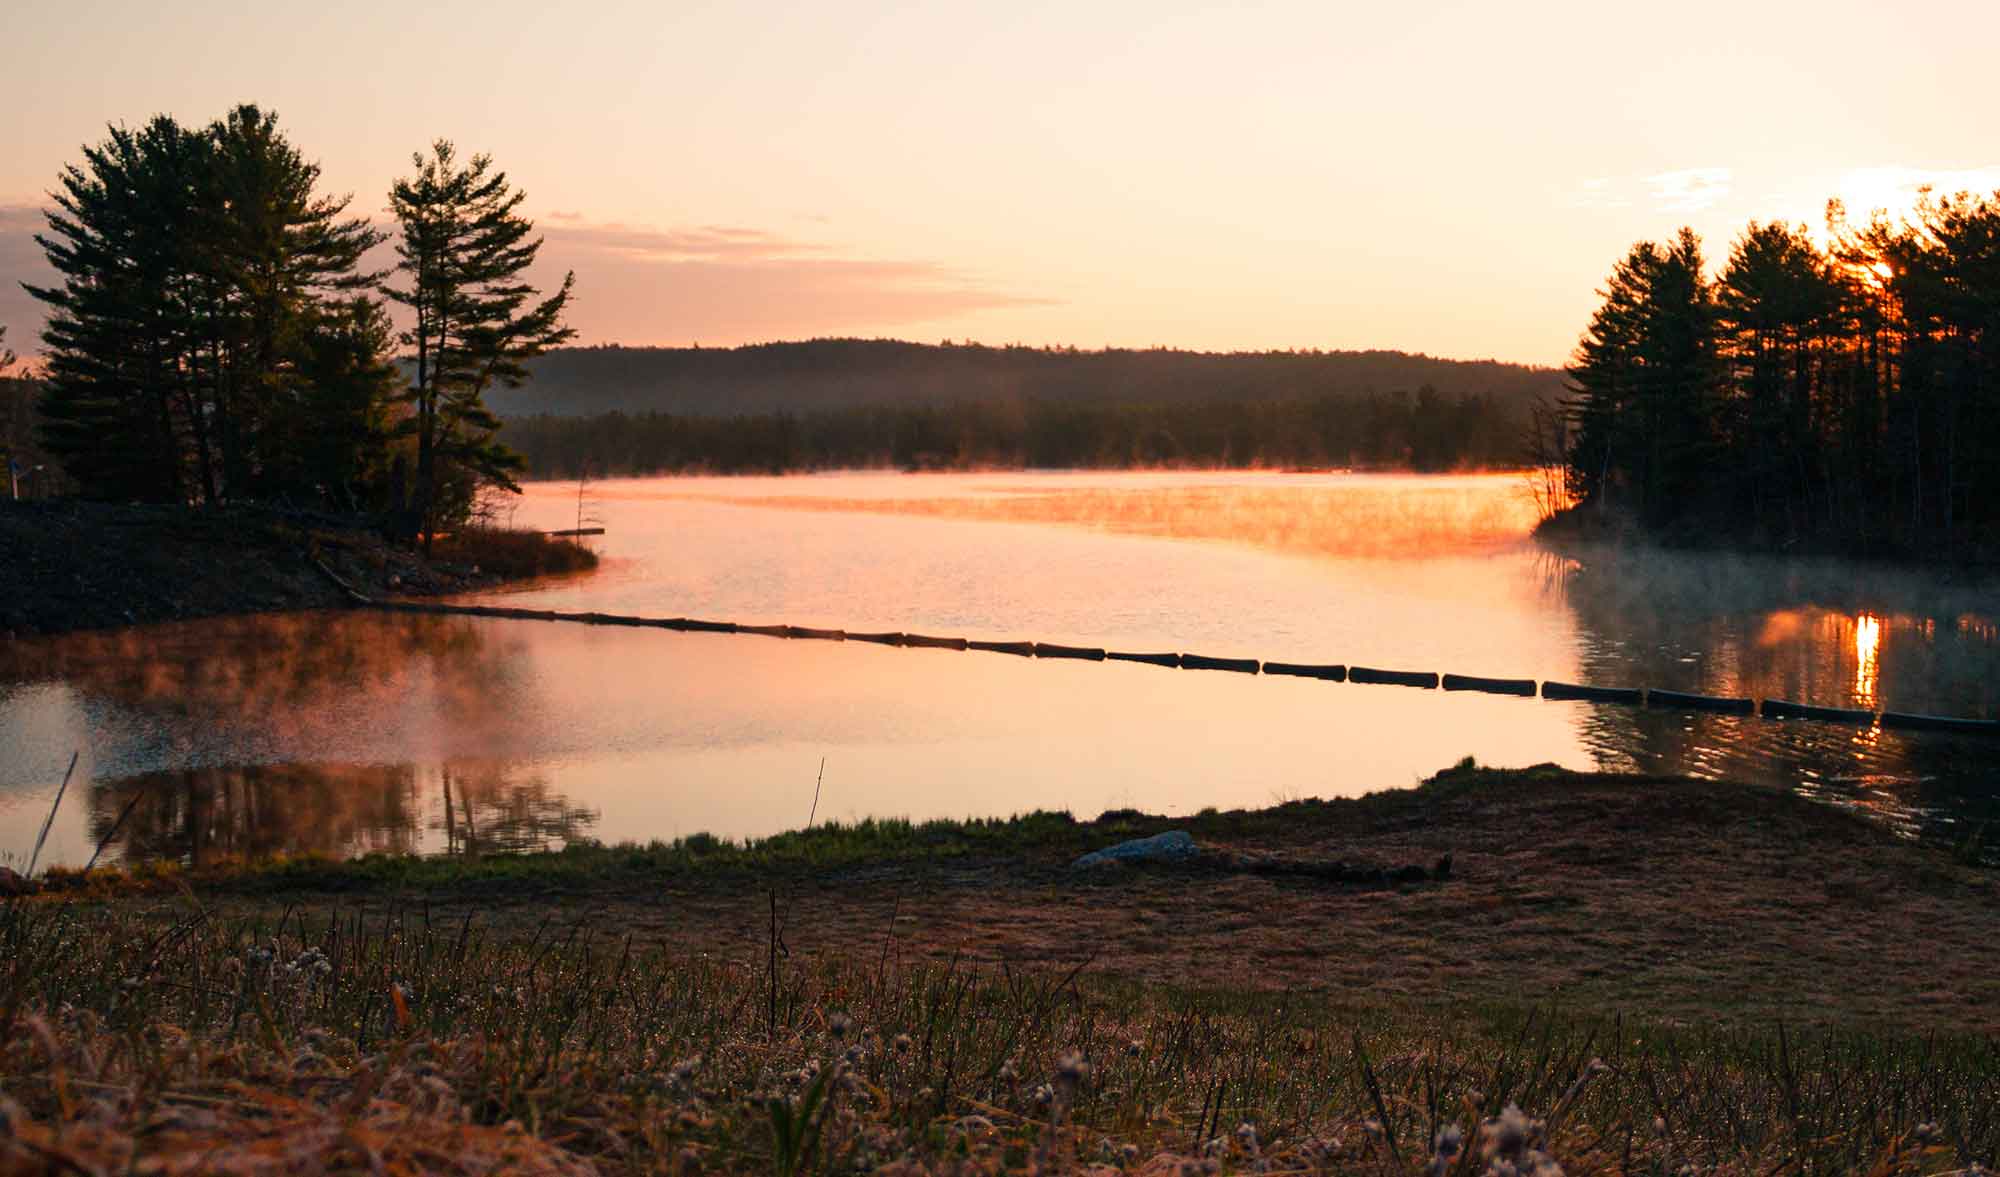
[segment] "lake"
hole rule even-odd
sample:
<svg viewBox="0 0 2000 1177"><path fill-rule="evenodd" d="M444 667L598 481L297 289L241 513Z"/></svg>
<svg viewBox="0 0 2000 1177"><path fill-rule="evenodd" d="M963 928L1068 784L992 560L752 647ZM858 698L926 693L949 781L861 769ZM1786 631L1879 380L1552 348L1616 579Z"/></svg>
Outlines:
<svg viewBox="0 0 2000 1177"><path fill-rule="evenodd" d="M79 865L111 831L106 858L483 850L713 834L754 836L828 819L1002 815L1039 808L1184 813L1407 786L1458 760L1686 773L1776 784L1871 812L1903 831L1948 839L2000 811L2000 741L1956 736L999 654L493 619L346 612L217 619L15 642L0 654L0 862L23 868L72 750L83 758L41 857ZM552 529L599 521L600 571L479 596L491 604L1085 645L1640 686L1990 718L2000 715L2000 594L1940 572L1763 557L1544 550L1528 539L1535 508L1519 475L1011 473L606 481L532 485L513 507L514 524Z"/></svg>

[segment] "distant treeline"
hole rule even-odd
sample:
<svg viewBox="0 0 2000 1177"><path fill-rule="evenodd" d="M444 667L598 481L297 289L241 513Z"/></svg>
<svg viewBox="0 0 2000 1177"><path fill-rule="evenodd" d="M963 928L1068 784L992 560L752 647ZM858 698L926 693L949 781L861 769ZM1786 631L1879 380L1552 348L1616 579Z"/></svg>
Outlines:
<svg viewBox="0 0 2000 1177"><path fill-rule="evenodd" d="M2000 559L2000 193L1993 198L1926 196L1909 219L1854 226L1830 205L1828 245L1822 247L1802 227L1754 223L1739 237L1718 277L1707 275L1699 239L1687 229L1665 245L1641 243L1616 266L1571 367L1572 393L1548 451L1565 459L1573 525L1595 517L1631 519L1653 533L1682 538Z"/></svg>
<svg viewBox="0 0 2000 1177"><path fill-rule="evenodd" d="M507 420L501 433L505 444L525 456L532 478L683 473L776 473L838 468L893 467L902 469L1204 467L1388 467L1424 470L1516 466L1523 463L1526 414L1519 405L1478 393L1447 397L1427 385L1414 393L1144 405L1075 403L1036 399L923 406L866 406L800 413L774 412L725 417L649 412L567 417L544 414Z"/></svg>
<svg viewBox="0 0 2000 1177"><path fill-rule="evenodd" d="M1191 405L1228 402L1310 401L1430 387L1447 400L1476 394L1515 408L1562 392L1561 371L1486 361L1454 361L1390 351L1205 353L1164 349L1082 351L1072 348L915 343L891 340L823 339L727 348L568 347L551 351L528 364L534 381L522 390L495 388L487 403L503 417L657 412L696 416L735 416L887 406L937 407L1031 401L1070 405Z"/></svg>

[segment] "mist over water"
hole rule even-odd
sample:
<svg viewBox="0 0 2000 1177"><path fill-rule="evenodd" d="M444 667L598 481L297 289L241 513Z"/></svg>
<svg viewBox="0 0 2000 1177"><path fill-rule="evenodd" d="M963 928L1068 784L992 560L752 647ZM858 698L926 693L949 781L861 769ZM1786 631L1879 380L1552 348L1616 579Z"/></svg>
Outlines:
<svg viewBox="0 0 2000 1177"><path fill-rule="evenodd" d="M1023 660L1003 655L487 619L342 613L221 619L14 643L0 658L0 861L23 866L71 749L85 754L43 860L79 864L116 825L106 856L489 850L712 833L749 836L803 825L820 757L828 759L823 817L946 816L1129 806L1170 813L1405 786L1462 757L1733 777L1795 788L1939 837L1996 812L1993 740L1112 664ZM1008 474L635 480L590 485L581 508L605 525L600 573L496 594L509 605L1022 640L1652 687L1985 717L2000 714L2000 649L1990 584L1843 562L1541 549L1526 539L1534 509L1519 478L1196 473ZM574 483L533 485L514 513L519 526L571 527L580 511Z"/></svg>

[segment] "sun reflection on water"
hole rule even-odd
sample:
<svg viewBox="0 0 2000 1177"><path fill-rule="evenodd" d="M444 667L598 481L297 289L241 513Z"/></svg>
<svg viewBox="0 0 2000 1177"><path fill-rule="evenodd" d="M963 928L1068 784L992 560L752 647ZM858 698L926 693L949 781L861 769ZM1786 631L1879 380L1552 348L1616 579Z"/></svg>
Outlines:
<svg viewBox="0 0 2000 1177"><path fill-rule="evenodd" d="M1881 638L1881 625L1878 618L1864 613L1856 617L1854 629L1854 640L1856 655L1856 666L1854 692L1857 701L1870 708L1876 704L1880 670L1879 654Z"/></svg>

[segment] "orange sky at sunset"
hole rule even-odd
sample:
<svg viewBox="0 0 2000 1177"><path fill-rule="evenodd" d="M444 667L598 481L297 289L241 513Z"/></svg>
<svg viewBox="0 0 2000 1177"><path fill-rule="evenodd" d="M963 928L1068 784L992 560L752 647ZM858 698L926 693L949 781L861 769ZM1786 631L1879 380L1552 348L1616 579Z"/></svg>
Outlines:
<svg viewBox="0 0 2000 1177"><path fill-rule="evenodd" d="M497 156L547 233L546 269L576 269L579 341L716 345L827 334L1219 349L1380 347L1548 364L1566 358L1612 262L1631 242L1693 224L1718 262L1746 219L1818 219L1826 197L1841 196L1856 210L1906 204L1918 184L2000 190L2000 146L1991 135L1990 47L2000 40L2000 5L1966 0L1929 5L1919 26L1870 3L1496 4L779 4L527 3L143 4L84 1L13 9L0 152L0 316L15 350L31 351L38 312L16 284L45 274L29 234L58 170L112 121L138 122L157 110L203 122L240 100L271 107L332 188L376 215L391 177L434 135Z"/></svg>

